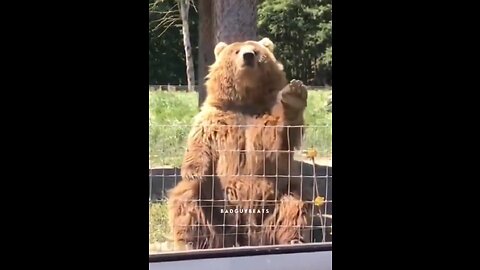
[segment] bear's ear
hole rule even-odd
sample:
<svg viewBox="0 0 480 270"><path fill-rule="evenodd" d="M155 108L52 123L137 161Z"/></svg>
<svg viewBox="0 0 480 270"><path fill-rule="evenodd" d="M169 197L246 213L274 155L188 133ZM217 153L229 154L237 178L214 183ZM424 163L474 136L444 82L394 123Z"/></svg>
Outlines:
<svg viewBox="0 0 480 270"><path fill-rule="evenodd" d="M265 47L271 52L273 53L274 47L275 47L272 41L268 38L264 38L258 42Z"/></svg>
<svg viewBox="0 0 480 270"><path fill-rule="evenodd" d="M218 56L222 50L226 47L227 47L227 44L223 42L219 42L215 47L214 51L215 57L216 58L218 58Z"/></svg>

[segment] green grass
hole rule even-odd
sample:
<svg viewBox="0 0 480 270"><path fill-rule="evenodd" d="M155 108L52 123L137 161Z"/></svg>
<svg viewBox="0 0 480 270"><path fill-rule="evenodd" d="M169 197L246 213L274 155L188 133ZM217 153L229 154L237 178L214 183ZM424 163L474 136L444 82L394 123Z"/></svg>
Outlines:
<svg viewBox="0 0 480 270"><path fill-rule="evenodd" d="M154 203L150 205L149 222L149 242L152 243L164 242L168 241L168 237L170 233L170 230L168 225L168 221L167 208L165 203Z"/></svg>
<svg viewBox="0 0 480 270"><path fill-rule="evenodd" d="M149 100L150 110L149 118L150 122L149 131L149 150L151 167L158 166L179 166L185 149L186 139L190 129L188 125L190 125L193 117L198 111L197 105L198 98L196 93L178 92L169 92L159 91L157 92L150 92Z"/></svg>
<svg viewBox="0 0 480 270"><path fill-rule="evenodd" d="M321 157L332 157L332 114L327 111L327 107L328 99L331 95L331 91L309 91L308 102L305 114L305 123L307 127L305 131L305 140L302 148L315 148Z"/></svg>
<svg viewBox="0 0 480 270"><path fill-rule="evenodd" d="M169 166L176 167L180 166L185 149L186 141L194 115L198 112L198 96L196 92L174 92L156 91L150 93L150 127L149 131L150 141L150 167ZM332 153L332 115L326 111L326 104L331 91L309 91L308 103L305 116L307 126L303 148L315 148L321 157L330 157Z"/></svg>

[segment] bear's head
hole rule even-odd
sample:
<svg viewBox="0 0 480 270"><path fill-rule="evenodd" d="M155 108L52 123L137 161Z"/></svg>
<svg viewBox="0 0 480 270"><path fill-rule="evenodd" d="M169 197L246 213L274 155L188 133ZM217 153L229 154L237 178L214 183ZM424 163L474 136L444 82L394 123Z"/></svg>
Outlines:
<svg viewBox="0 0 480 270"><path fill-rule="evenodd" d="M210 67L209 73L206 78L206 88L208 93L206 103L217 105L233 104L238 105L262 105L284 87L287 83L286 77L281 63L279 63L274 55L274 45L272 41L266 37L259 41L252 41L238 42L227 44L223 42L219 42L214 49L215 61Z"/></svg>

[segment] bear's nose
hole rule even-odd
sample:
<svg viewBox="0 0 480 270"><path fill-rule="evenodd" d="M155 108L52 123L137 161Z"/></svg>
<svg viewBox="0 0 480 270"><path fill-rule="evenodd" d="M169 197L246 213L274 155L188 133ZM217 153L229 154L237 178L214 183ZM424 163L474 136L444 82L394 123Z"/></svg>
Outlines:
<svg viewBox="0 0 480 270"><path fill-rule="evenodd" d="M254 63L255 54L252 52L245 52L243 55L244 60L246 64L251 65Z"/></svg>

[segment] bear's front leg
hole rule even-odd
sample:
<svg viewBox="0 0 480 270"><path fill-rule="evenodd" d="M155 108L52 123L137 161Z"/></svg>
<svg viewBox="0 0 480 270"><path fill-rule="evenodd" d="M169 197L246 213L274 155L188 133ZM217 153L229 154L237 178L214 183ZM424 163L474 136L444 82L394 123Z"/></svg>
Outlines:
<svg viewBox="0 0 480 270"><path fill-rule="evenodd" d="M183 180L191 181L191 180L204 182L206 178L213 175L213 171L212 169L214 161L213 162L214 156L210 144L205 143L210 138L204 139L205 129L201 126L194 126L191 131L188 138L187 147L182 164L181 169L181 175Z"/></svg>
<svg viewBox="0 0 480 270"><path fill-rule="evenodd" d="M294 161L294 150L300 147L304 133L304 119L303 114L306 107L308 94L306 88L301 81L293 80L276 95L275 102L269 114L253 119L251 125L246 131L246 139L247 161L249 170L252 175L262 175L275 183L278 194L292 193L297 194L301 194L300 176L300 167L299 163Z"/></svg>
<svg viewBox="0 0 480 270"><path fill-rule="evenodd" d="M293 80L279 92L277 96L276 102L273 107L271 112L272 116L277 119L277 125L283 129L284 133L280 137L283 141L279 150L292 150L296 147L300 146L304 130L303 126L304 124L304 111L307 105L308 91L301 81L297 80Z"/></svg>

